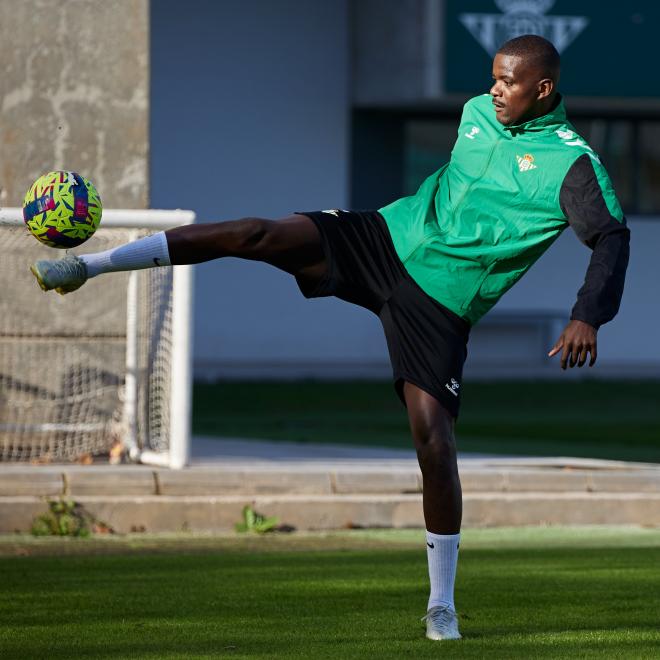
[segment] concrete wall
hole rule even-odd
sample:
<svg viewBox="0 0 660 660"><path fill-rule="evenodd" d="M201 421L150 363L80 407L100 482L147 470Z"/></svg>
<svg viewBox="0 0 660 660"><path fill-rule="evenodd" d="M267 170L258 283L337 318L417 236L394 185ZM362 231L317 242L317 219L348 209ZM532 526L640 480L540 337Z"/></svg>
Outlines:
<svg viewBox="0 0 660 660"><path fill-rule="evenodd" d="M20 206L31 183L41 174L54 169L71 169L89 177L95 184L106 207L139 208L147 206L148 196L148 117L149 41L148 0L119 0L115 2L100 0L2 0L0 7L0 60L3 66L0 81L0 105L2 112L0 127L0 206Z"/></svg>

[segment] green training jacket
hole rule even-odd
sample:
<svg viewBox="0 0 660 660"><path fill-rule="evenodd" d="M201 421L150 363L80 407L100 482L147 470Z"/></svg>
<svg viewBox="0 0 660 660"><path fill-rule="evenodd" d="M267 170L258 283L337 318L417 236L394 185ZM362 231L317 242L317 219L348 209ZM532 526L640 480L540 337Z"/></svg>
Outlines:
<svg viewBox="0 0 660 660"><path fill-rule="evenodd" d="M466 102L450 162L425 180L415 195L397 200L381 209L398 255L410 275L427 294L474 325L571 224L579 238L593 250L590 266L571 316L597 327L614 317L619 307L628 259L629 234L624 217L607 173L596 154L568 121L561 96L551 113L518 125L504 126L497 121L490 94L481 95Z"/></svg>

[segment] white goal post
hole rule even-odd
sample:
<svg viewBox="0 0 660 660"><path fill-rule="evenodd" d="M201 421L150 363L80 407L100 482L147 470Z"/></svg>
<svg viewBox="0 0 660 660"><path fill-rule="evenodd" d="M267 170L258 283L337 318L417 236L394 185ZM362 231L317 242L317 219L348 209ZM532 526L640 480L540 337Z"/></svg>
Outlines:
<svg viewBox="0 0 660 660"><path fill-rule="evenodd" d="M81 289L65 296L41 292L28 266L38 259L59 258L64 252L41 245L25 228L21 208L0 208L3 256L0 262L2 289L0 296L0 461L52 462L78 460L89 455L108 454L120 444L132 460L179 469L188 463L190 440L192 375L191 345L192 309L192 266L157 268L103 275L89 280ZM196 214L188 210L105 210L98 231L83 245L71 251L76 254L101 251L154 232L194 222Z"/></svg>

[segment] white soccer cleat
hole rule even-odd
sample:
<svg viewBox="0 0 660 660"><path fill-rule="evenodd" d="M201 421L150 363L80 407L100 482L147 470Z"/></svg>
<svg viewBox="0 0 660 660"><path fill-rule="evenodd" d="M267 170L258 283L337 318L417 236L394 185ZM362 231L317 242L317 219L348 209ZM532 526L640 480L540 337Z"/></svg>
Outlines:
<svg viewBox="0 0 660 660"><path fill-rule="evenodd" d="M456 612L448 606L435 606L430 609L422 619L426 624L426 638L433 640L449 640L462 639L458 629L458 620Z"/></svg>
<svg viewBox="0 0 660 660"><path fill-rule="evenodd" d="M57 260L40 260L33 264L30 268L42 290L46 291L53 290L63 295L77 289L85 283L88 278L86 266L83 261L74 255L68 253L64 258Z"/></svg>

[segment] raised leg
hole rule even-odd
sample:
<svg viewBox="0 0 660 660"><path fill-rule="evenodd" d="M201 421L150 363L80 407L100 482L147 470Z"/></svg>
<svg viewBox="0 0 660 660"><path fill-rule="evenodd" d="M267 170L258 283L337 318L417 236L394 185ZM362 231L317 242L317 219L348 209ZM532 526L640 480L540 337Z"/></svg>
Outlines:
<svg viewBox="0 0 660 660"><path fill-rule="evenodd" d="M266 262L294 275L307 285L316 283L327 271L319 230L308 216L296 214L277 221L255 218L248 218L232 221L183 226L157 233L105 251L77 256L71 255L59 260L40 260L30 267L41 288L46 291L54 289L61 293L74 291L91 278L104 273L134 270L180 264L194 264L222 257L230 256Z"/></svg>
<svg viewBox="0 0 660 660"><path fill-rule="evenodd" d="M319 231L313 221L307 216L297 214L278 220L270 220L258 218L247 218L231 221L182 226L165 232L172 264L192 264L229 256L266 262L294 275L317 278L323 274L326 268Z"/></svg>

